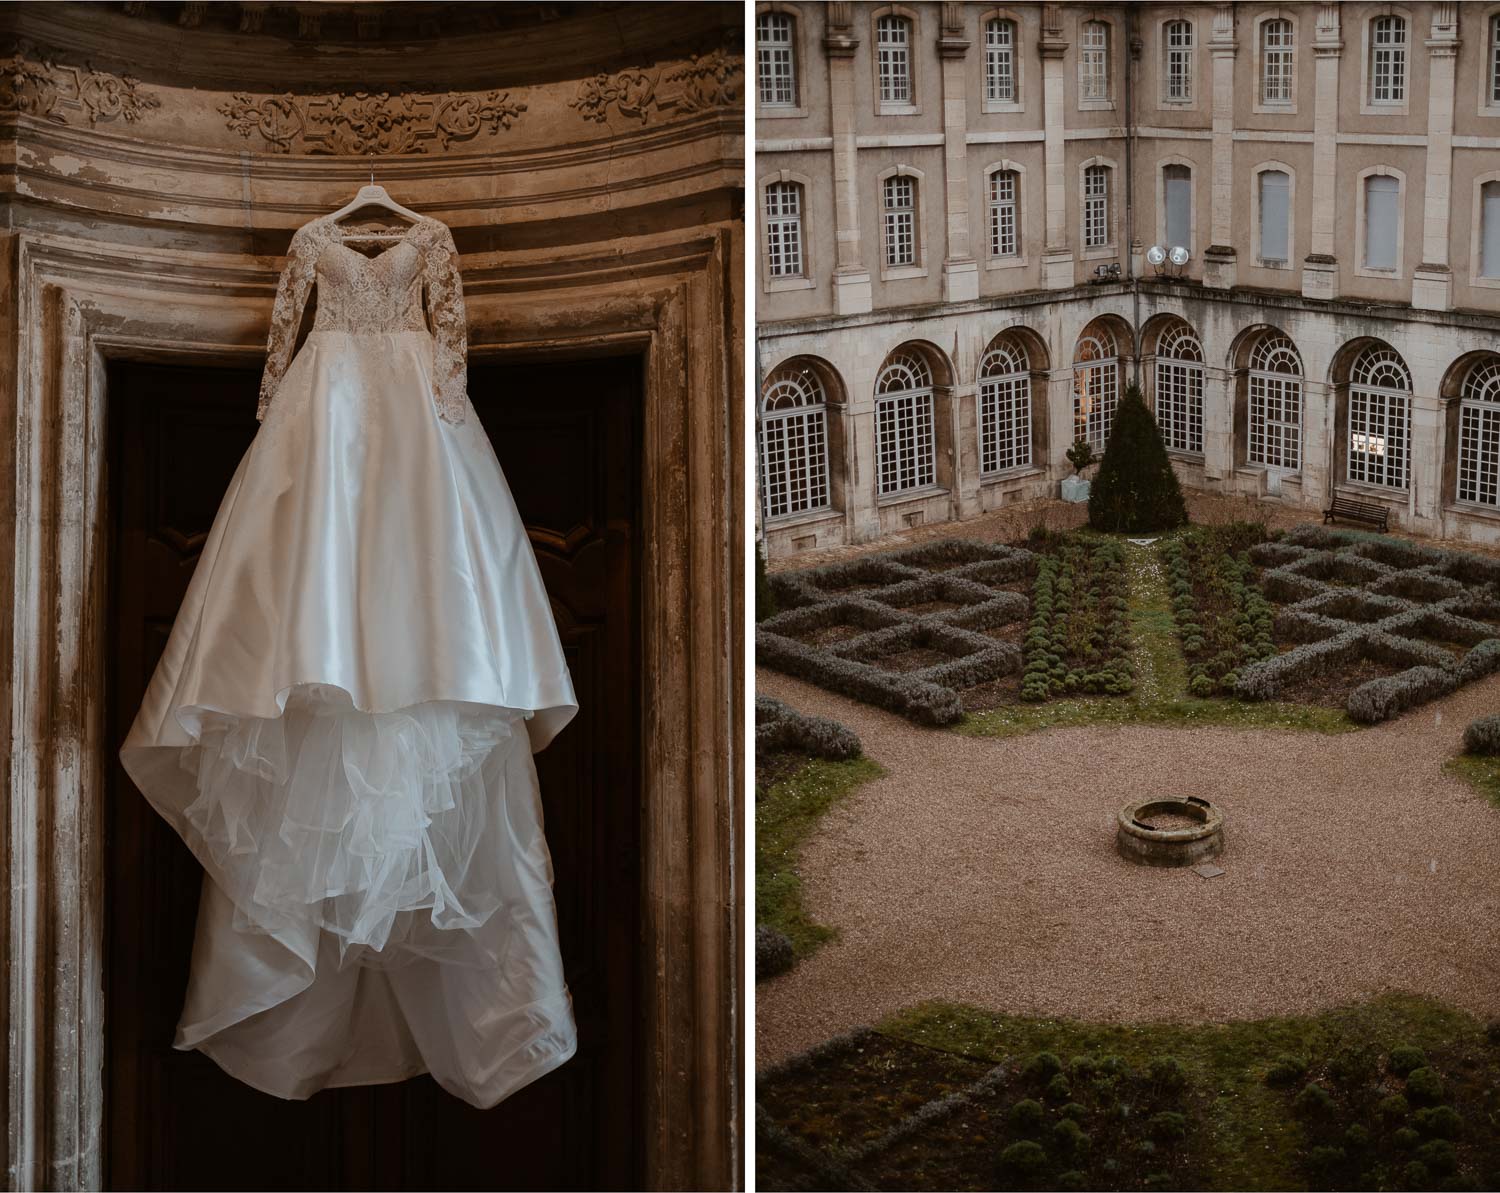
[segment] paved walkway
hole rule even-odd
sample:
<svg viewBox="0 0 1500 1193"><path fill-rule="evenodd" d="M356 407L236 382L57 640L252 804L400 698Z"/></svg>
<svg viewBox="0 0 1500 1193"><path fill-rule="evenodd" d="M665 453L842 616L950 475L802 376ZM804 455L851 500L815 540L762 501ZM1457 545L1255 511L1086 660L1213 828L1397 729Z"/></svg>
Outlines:
<svg viewBox="0 0 1500 1193"><path fill-rule="evenodd" d="M812 914L842 933L791 972L757 986L755 1018L759 1067L924 999L950 999L1008 1012L1116 1021L1237 1019L1314 1011L1391 989L1433 995L1485 1016L1500 1015L1500 811L1442 769L1471 718L1500 709L1500 675L1376 728L1334 736L1286 731L1136 727L1067 728L1007 739L978 739L930 729L762 669L757 691L849 725L889 773L834 808L804 851L805 896ZM1206 881L1190 871L1139 869L1113 853L1114 818L1125 801L1161 792L1203 795L1227 812L1225 875Z"/></svg>

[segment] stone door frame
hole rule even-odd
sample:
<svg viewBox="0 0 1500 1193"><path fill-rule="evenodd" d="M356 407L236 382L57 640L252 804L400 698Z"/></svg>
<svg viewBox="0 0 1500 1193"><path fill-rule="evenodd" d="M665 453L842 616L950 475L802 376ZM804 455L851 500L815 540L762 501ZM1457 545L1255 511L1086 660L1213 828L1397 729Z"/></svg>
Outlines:
<svg viewBox="0 0 1500 1193"><path fill-rule="evenodd" d="M0 625L0 756L0 793L8 810L8 844L0 854L0 937L7 959L5 1108L9 1188L101 1188L104 1097L103 893L109 547L106 368L111 359L259 365L277 275L263 258L137 248L24 231L15 236L16 366L14 389L0 395L0 426L14 427L14 455L0 461L0 540L15 546L0 562L0 592L13 591L9 623ZM741 872L743 572L741 332L732 329L743 250L737 231L710 229L640 238L627 254L586 253L537 266L482 253L463 261L472 354L638 351L644 362L642 537L642 948L644 1177L652 1188L728 1188L740 1181Z"/></svg>

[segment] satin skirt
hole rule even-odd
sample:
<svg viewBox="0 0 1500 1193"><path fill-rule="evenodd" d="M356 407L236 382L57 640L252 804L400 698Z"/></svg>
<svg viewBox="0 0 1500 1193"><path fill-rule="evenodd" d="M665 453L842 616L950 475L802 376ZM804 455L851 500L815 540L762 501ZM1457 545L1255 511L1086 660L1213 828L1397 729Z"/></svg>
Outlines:
<svg viewBox="0 0 1500 1193"><path fill-rule="evenodd" d="M432 401L432 340L426 331L373 334L314 331L294 359L224 497L164 651L120 756L134 783L194 852L205 871L190 981L175 1046L202 1050L235 1077L281 1098L304 1098L324 1087L394 1081L425 1072L474 1106L488 1107L572 1056L577 1038L562 968L534 755L576 714L576 700L536 561L489 441L474 415L456 427L439 419Z"/></svg>

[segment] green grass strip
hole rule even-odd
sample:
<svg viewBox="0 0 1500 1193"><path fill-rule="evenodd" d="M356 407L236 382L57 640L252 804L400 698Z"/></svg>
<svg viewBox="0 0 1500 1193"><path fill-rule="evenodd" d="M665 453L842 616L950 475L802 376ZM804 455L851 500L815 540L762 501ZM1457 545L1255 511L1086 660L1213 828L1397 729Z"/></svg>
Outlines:
<svg viewBox="0 0 1500 1193"><path fill-rule="evenodd" d="M1464 754L1449 760L1443 765L1446 772L1466 781L1491 802L1496 808L1500 808L1500 757Z"/></svg>
<svg viewBox="0 0 1500 1193"><path fill-rule="evenodd" d="M784 933L800 960L836 934L836 930L812 921L803 905L801 879L798 869L801 847L824 815L833 805L864 783L884 775L883 767L865 757L846 761L814 760L791 776L776 783L757 801L755 851L755 912L757 925L767 925Z"/></svg>
<svg viewBox="0 0 1500 1193"><path fill-rule="evenodd" d="M1214 1024L1161 1023L1107 1024L1008 1015L951 1003L927 1002L898 1013L876 1027L891 1037L993 1063L1010 1058L1024 1059L1041 1051L1053 1052L1065 1061L1080 1054L1116 1054L1138 1068L1158 1056L1174 1055L1187 1069L1191 1085L1212 1097L1205 1135L1203 1172L1212 1176L1213 1188L1254 1190L1299 1188L1304 1178L1297 1170L1297 1155L1303 1144L1299 1126L1289 1113L1287 1094L1265 1085L1265 1071L1280 1053L1294 1053L1313 1058L1331 1055L1346 1046L1372 1046L1384 1052L1401 1043L1434 1050L1467 1037L1478 1047L1484 1028L1476 1018L1431 1000L1403 994L1385 994L1369 1001L1312 1015Z"/></svg>

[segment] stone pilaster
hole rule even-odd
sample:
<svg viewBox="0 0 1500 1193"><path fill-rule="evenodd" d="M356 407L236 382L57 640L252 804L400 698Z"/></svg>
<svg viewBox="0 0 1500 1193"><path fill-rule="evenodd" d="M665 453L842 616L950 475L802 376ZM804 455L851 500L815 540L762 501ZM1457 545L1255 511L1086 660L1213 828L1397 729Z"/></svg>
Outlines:
<svg viewBox="0 0 1500 1193"><path fill-rule="evenodd" d="M838 0L827 5L827 30L823 44L828 60L830 87L833 172L835 189L836 263L833 278L834 307L839 315L863 313L872 310L871 276L863 257L860 233L855 109L854 58L859 42L853 26L853 5L847 0Z"/></svg>
<svg viewBox="0 0 1500 1193"><path fill-rule="evenodd" d="M1229 487L1235 468L1235 448L1233 439L1234 417L1234 371L1208 365L1204 371L1204 403L1203 416L1204 438L1204 479L1206 488L1217 490Z"/></svg>
<svg viewBox="0 0 1500 1193"><path fill-rule="evenodd" d="M968 120L965 68L970 43L964 36L964 4L946 1L942 6L942 29L937 45L941 63L945 159L944 166L946 241L943 268L944 301L957 302L978 298L978 267L970 244L969 197L966 139Z"/></svg>
<svg viewBox="0 0 1500 1193"><path fill-rule="evenodd" d="M1057 496L1055 483L1073 472L1072 465L1066 460L1066 454L1074 442L1074 375L1070 364L1052 370L1049 374L1046 409L1048 420L1048 459L1039 462L1046 466L1048 478L1054 487L1049 489L1049 495ZM1068 359L1071 360L1071 345L1068 351Z"/></svg>
<svg viewBox="0 0 1500 1193"><path fill-rule="evenodd" d="M1311 251L1304 263L1301 291L1305 297L1331 299L1338 293L1338 265L1335 253L1335 222L1339 199L1337 192L1337 153L1339 72L1342 47L1339 7L1338 3L1324 3L1319 7L1313 44L1315 66L1314 130L1311 231Z"/></svg>
<svg viewBox="0 0 1500 1193"><path fill-rule="evenodd" d="M1435 533L1440 516L1442 500L1442 458L1445 436L1442 402L1438 397L1415 393L1411 401L1411 441L1410 510L1415 523L1412 529L1420 529L1424 533Z"/></svg>
<svg viewBox="0 0 1500 1193"><path fill-rule="evenodd" d="M1203 254L1203 279L1205 286L1227 289L1236 285L1236 265L1232 222L1234 177L1233 168L1234 83L1237 43L1235 37L1234 13L1232 4L1218 4L1215 9L1208 45L1212 70L1212 111L1211 228L1210 241Z"/></svg>
<svg viewBox="0 0 1500 1193"><path fill-rule="evenodd" d="M1308 379L1303 381L1302 454L1301 476L1304 501L1310 505L1325 505L1332 488L1340 483L1342 476L1333 473L1340 463L1333 459L1332 446L1336 438L1334 424L1335 388L1324 382Z"/></svg>
<svg viewBox="0 0 1500 1193"><path fill-rule="evenodd" d="M1060 5L1048 4L1043 7L1042 35L1039 48L1042 60L1044 113L1044 145L1046 208L1045 243L1041 261L1043 288L1062 289L1072 287L1075 279L1075 263L1069 243L1067 219L1069 189L1066 176L1065 109L1065 57L1068 46L1062 35ZM1071 432L1066 443L1071 446Z"/></svg>
<svg viewBox="0 0 1500 1193"><path fill-rule="evenodd" d="M1445 310L1451 306L1451 281L1449 243L1452 179L1452 147L1456 61L1459 45L1456 3L1434 4L1430 36L1425 44L1428 51L1429 90L1422 257L1414 272L1411 302L1418 309Z"/></svg>

